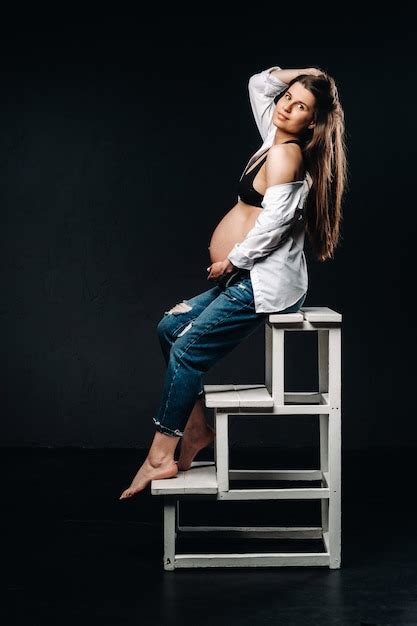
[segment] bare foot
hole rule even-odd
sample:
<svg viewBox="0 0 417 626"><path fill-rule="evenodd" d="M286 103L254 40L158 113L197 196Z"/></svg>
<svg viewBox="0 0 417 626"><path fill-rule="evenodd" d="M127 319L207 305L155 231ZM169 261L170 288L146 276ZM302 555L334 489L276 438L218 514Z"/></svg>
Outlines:
<svg viewBox="0 0 417 626"><path fill-rule="evenodd" d="M199 451L212 443L215 436L215 432L211 426L206 424L202 427L194 427L187 429L187 427L181 440L180 456L178 462L178 470L183 471L188 470L190 467L194 458Z"/></svg>
<svg viewBox="0 0 417 626"><path fill-rule="evenodd" d="M151 464L148 457L147 457L135 476L130 486L125 490L124 490L119 499L120 500L128 498L141 491L153 480L175 477L178 473L178 467L177 462L171 459L156 466Z"/></svg>

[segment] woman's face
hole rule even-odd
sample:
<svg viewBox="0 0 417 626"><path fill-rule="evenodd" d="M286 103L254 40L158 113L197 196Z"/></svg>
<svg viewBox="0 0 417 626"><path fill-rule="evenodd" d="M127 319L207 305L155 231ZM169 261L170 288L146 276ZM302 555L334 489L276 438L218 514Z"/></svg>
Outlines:
<svg viewBox="0 0 417 626"><path fill-rule="evenodd" d="M315 96L299 82L295 82L288 89L277 101L272 120L275 126L291 134L298 134L303 131L314 126L315 102Z"/></svg>

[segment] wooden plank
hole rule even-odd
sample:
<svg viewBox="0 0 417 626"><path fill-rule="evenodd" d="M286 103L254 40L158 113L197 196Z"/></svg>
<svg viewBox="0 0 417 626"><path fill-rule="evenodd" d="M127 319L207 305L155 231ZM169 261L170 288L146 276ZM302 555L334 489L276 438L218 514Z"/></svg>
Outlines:
<svg viewBox="0 0 417 626"><path fill-rule="evenodd" d="M334 569L340 568L341 562L341 327L329 330L329 402L331 409L329 417L328 437L329 441L328 448L328 482L331 495L328 508L328 520L330 561L329 568Z"/></svg>
<svg viewBox="0 0 417 626"><path fill-rule="evenodd" d="M326 404L329 408L329 329L321 329L317 331L318 351L318 379L319 389L322 394L322 399L321 404ZM329 417L329 413L319 413L319 435L320 467L323 472L324 481L323 486L329 488L328 475L328 439ZM329 500L322 500L320 505L321 511L321 523L324 531L328 531L328 512Z"/></svg>
<svg viewBox="0 0 417 626"><path fill-rule="evenodd" d="M329 403L334 410L340 408L341 390L341 328L335 328L328 331L329 337L329 368L328 381Z"/></svg>
<svg viewBox="0 0 417 626"><path fill-rule="evenodd" d="M341 429L340 410L334 410L329 416L329 489L332 497L329 499L328 516L330 564L330 569L336 569L340 568L341 562Z"/></svg>
<svg viewBox="0 0 417 626"><path fill-rule="evenodd" d="M322 527L248 527L226 526L179 526L177 531L187 533L212 533L220 537L259 538L263 539L268 538L301 539L322 539Z"/></svg>
<svg viewBox="0 0 417 626"><path fill-rule="evenodd" d="M226 407L210 407L206 405L210 408L218 408L223 411L227 410L230 415L244 415L248 417L256 418L260 415L269 415L273 416L286 415L319 415L325 413L330 413L331 407L326 404L319 404L307 403L305 404L275 404L271 406L258 407L254 406L250 407L246 406Z"/></svg>
<svg viewBox="0 0 417 626"><path fill-rule="evenodd" d="M205 397L205 403L208 408L240 408L244 409L257 408L272 408L274 404L273 399L266 385L260 384L238 384L232 385L204 385ZM284 406L288 408L291 412L292 406L287 403L297 403L309 405L314 405L322 407L328 404L328 393L305 391L284 392ZM215 391L210 390L211 387L216 387ZM225 402L225 398L233 399ZM298 410L294 413L302 413L302 411ZM237 396L232 396L233 393L237 393ZM320 409L314 413L319 413Z"/></svg>
<svg viewBox="0 0 417 626"><path fill-rule="evenodd" d="M342 322L342 314L338 312L327 307L302 307L302 311L304 316L304 319L310 322Z"/></svg>
<svg viewBox="0 0 417 626"><path fill-rule="evenodd" d="M324 474L325 473L328 472L328 449L329 443L328 439L329 425L329 414L319 414L319 426L320 448L320 468Z"/></svg>
<svg viewBox="0 0 417 626"><path fill-rule="evenodd" d="M151 480L151 495L171 495L184 492L184 472L178 472L177 476L167 479Z"/></svg>
<svg viewBox="0 0 417 626"><path fill-rule="evenodd" d="M295 488L261 489L230 489L227 491L220 491L220 485L217 497L218 500L258 500L281 499L316 499L329 498L329 488Z"/></svg>
<svg viewBox="0 0 417 626"><path fill-rule="evenodd" d="M165 570L174 570L175 554L175 530L176 504L175 499L166 497L164 500L164 557L163 561Z"/></svg>
<svg viewBox="0 0 417 626"><path fill-rule="evenodd" d="M196 462L194 461L188 471L180 471L177 476L173 478L156 480L151 481L151 495L159 495L194 494L216 494L218 490L217 486L216 469L214 462L210 461L204 462Z"/></svg>
<svg viewBox="0 0 417 626"><path fill-rule="evenodd" d="M206 384L204 385L203 385L205 394L206 393L212 393L228 391L234 391L235 389L235 385L233 384Z"/></svg>
<svg viewBox="0 0 417 626"><path fill-rule="evenodd" d="M272 313L268 315L267 323L274 324L286 324L291 325L305 321L304 320L304 316L302 311L294 313Z"/></svg>
<svg viewBox="0 0 417 626"><path fill-rule="evenodd" d="M272 389L273 405L284 405L285 377L285 330L274 326L272 333Z"/></svg>
<svg viewBox="0 0 417 626"><path fill-rule="evenodd" d="M251 469L247 470L243 469L231 469L229 472L230 479L237 480L306 480L304 481L313 480L322 480L322 471L314 469L310 470L305 469L299 470L280 470L272 469L268 470L262 469Z"/></svg>
<svg viewBox="0 0 417 626"><path fill-rule="evenodd" d="M210 494L217 494L218 490L218 483L215 463L211 461L194 461L190 469L186 471L180 471L175 478L155 480L151 481L151 491L152 495ZM237 480L321 480L321 470L241 470L235 469L229 471L229 477ZM280 489L277 491L281 492L284 490Z"/></svg>
<svg viewBox="0 0 417 626"><path fill-rule="evenodd" d="M264 348L265 352L265 385L270 395L272 396L272 326L266 323L264 326L265 334Z"/></svg>
<svg viewBox="0 0 417 626"><path fill-rule="evenodd" d="M185 474L184 481L184 494L216 494L218 491L217 476L214 461L210 466L192 467L188 470L183 472Z"/></svg>
<svg viewBox="0 0 417 626"><path fill-rule="evenodd" d="M228 414L216 409L215 410L215 427L217 443L216 444L216 460L218 491L227 491L229 488L229 431Z"/></svg>
<svg viewBox="0 0 417 626"><path fill-rule="evenodd" d="M204 390L205 403L208 408L266 408L273 406L273 400L265 385L261 384L241 384L237 385L204 385ZM210 388L215 386L215 390Z"/></svg>
<svg viewBox="0 0 417 626"><path fill-rule="evenodd" d="M274 402L272 397L264 385L254 388L250 388L250 386L240 385L236 385L236 389L239 399L239 408L251 408L255 407L260 408L269 408L273 406Z"/></svg>
<svg viewBox="0 0 417 626"><path fill-rule="evenodd" d="M319 329L317 332L318 363L318 376L319 392L325 393L329 390L328 384L329 356L329 333L328 329L324 330Z"/></svg>
<svg viewBox="0 0 417 626"><path fill-rule="evenodd" d="M245 567L300 566L325 566L329 564L329 554L325 552L319 553L250 553L244 554L240 553L220 554L213 553L177 554L175 560L175 568L181 568L214 567Z"/></svg>
<svg viewBox="0 0 417 626"><path fill-rule="evenodd" d="M329 413L331 410L331 406L324 404L294 404L290 405L286 404L275 404L272 408L271 415L319 415L325 413Z"/></svg>
<svg viewBox="0 0 417 626"><path fill-rule="evenodd" d="M285 404L290 403L310 403L321 404L326 403L322 396L321 392L315 392L305 391L307 392L299 391L288 392L288 391L284 393L284 400Z"/></svg>
<svg viewBox="0 0 417 626"><path fill-rule="evenodd" d="M211 391L207 389L208 385L204 385L204 393L205 403L206 407L211 408L232 408L234 407L239 408L240 404L239 394L235 390L231 390Z"/></svg>

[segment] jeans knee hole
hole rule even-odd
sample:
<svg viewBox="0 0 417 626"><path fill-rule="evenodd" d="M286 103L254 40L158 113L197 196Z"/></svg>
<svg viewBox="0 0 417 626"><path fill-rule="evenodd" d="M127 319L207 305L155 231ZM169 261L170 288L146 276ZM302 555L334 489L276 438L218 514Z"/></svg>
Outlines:
<svg viewBox="0 0 417 626"><path fill-rule="evenodd" d="M183 301L177 304L169 310L164 313L167 314L178 314L188 312L192 310L192 306L187 303L187 301L183 300Z"/></svg>

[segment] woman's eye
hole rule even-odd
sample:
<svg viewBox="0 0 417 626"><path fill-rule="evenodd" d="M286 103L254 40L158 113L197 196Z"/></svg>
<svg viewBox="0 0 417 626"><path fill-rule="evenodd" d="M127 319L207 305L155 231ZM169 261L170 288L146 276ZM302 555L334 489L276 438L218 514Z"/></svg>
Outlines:
<svg viewBox="0 0 417 626"><path fill-rule="evenodd" d="M285 98L288 100L289 99L291 99L289 94L287 94L289 93L285 94ZM301 107L301 110L304 110L304 107L300 102L299 107Z"/></svg>

